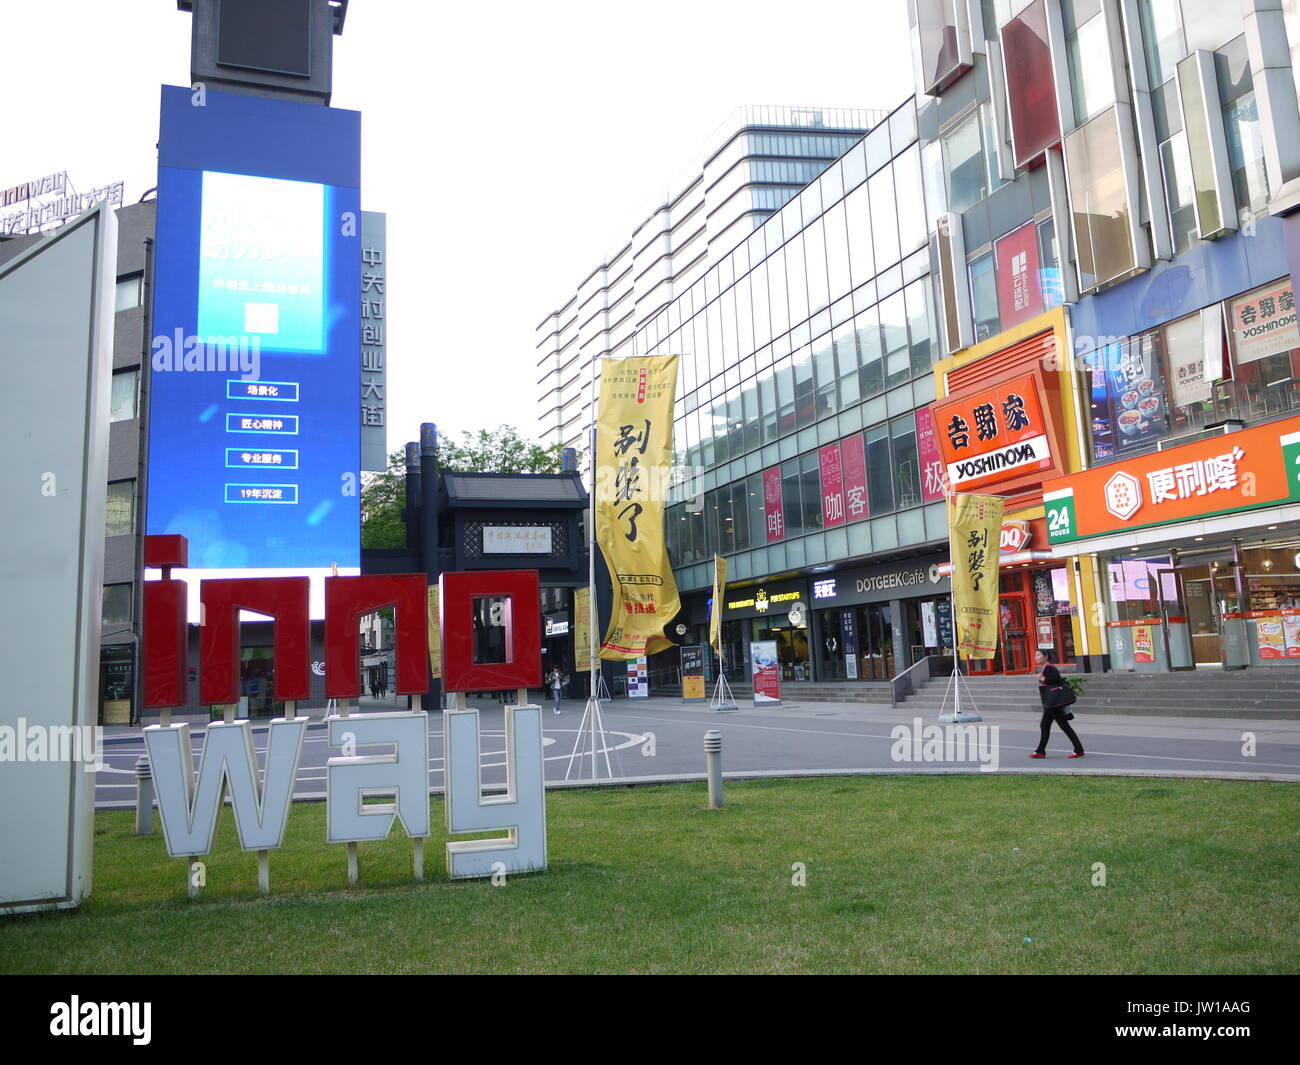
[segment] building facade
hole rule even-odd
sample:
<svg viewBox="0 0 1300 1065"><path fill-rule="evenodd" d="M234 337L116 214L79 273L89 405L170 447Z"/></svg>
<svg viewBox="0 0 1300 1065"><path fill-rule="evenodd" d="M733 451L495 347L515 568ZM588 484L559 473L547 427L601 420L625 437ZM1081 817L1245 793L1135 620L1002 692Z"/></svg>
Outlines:
<svg viewBox="0 0 1300 1065"><path fill-rule="evenodd" d="M1029 528L1028 558L1003 557L1000 668L1017 672L1038 647L1077 667L1149 671L1300 664L1300 541L1294 534L1300 493L1291 465L1300 427L1300 338L1294 311L1300 135L1295 49L1300 46L1300 6L1291 0L996 0L989 2L913 1L911 9L921 145L944 353L936 368L933 417L953 488L997 493ZM1031 395L1043 413L1041 431L1021 426L1004 403Z"/></svg>
<svg viewBox="0 0 1300 1065"><path fill-rule="evenodd" d="M663 198L647 204L631 237L581 281L576 291L537 326L540 442L587 450L587 433L592 423L593 367L597 358L631 354L636 332L690 286L861 137L880 114L861 110L754 106L742 108L719 129L724 132Z"/></svg>

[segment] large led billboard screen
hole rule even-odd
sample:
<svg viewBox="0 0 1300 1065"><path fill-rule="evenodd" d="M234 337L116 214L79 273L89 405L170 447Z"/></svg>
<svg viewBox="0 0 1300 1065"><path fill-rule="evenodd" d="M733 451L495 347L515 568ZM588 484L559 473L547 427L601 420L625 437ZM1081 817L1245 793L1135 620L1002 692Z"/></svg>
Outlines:
<svg viewBox="0 0 1300 1065"><path fill-rule="evenodd" d="M183 534L190 540L188 577L252 575L351 573L359 572L360 328L357 294L360 286L359 113L294 102L166 86L162 93L152 349L147 527L150 534ZM320 581L313 581L313 614L321 616Z"/></svg>

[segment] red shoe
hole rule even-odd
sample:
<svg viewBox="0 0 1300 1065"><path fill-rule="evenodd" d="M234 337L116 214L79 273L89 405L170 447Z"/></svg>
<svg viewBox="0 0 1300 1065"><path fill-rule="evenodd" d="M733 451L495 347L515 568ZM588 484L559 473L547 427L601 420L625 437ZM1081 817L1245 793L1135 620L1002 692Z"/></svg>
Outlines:
<svg viewBox="0 0 1300 1065"><path fill-rule="evenodd" d="M1084 751L1079 751L1072 753L1067 757L1072 758L1078 758L1086 756Z"/></svg>
<svg viewBox="0 0 1300 1065"><path fill-rule="evenodd" d="M1046 757L1045 753L1033 752L1027 757L1034 758L1044 758Z"/></svg>

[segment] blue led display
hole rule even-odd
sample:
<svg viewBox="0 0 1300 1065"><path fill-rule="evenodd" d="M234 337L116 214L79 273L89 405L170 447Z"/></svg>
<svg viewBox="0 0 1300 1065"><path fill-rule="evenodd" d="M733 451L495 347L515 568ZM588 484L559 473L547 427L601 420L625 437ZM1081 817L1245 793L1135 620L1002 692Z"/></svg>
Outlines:
<svg viewBox="0 0 1300 1065"><path fill-rule="evenodd" d="M354 570L360 563L359 455L360 115L356 112L221 92L162 88L153 326L147 532L188 536L191 569L314 569L333 565Z"/></svg>

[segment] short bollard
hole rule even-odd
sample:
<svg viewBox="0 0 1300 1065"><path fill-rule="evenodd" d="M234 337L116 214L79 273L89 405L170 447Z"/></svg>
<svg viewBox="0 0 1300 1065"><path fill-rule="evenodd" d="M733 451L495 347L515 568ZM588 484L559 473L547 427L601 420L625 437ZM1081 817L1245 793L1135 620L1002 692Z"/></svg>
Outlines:
<svg viewBox="0 0 1300 1065"><path fill-rule="evenodd" d="M720 730L708 730L705 734L704 739L708 784L708 808L719 809L723 804L723 791L721 761L722 737Z"/></svg>
<svg viewBox="0 0 1300 1065"><path fill-rule="evenodd" d="M140 836L152 835L153 821L154 788L150 763L147 756L140 756L135 765L137 789L135 815L135 835Z"/></svg>

